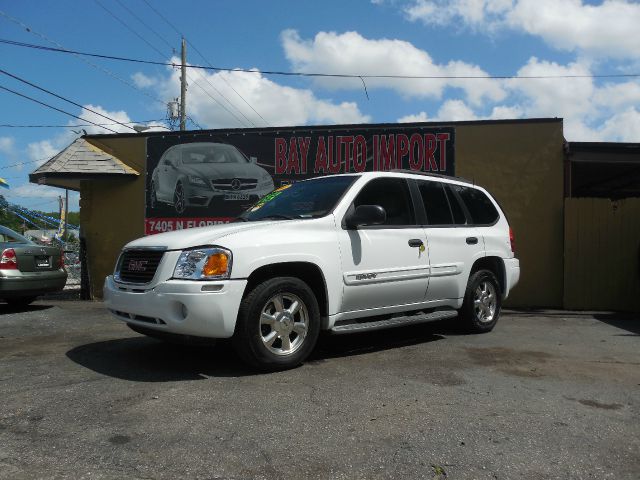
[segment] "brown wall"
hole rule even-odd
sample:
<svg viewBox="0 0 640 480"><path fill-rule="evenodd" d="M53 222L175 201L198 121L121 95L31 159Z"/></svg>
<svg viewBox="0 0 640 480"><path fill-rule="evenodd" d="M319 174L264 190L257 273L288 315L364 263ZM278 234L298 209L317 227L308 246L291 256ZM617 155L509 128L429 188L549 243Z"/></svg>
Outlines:
<svg viewBox="0 0 640 480"><path fill-rule="evenodd" d="M550 120L545 122L467 124L456 127L456 174L487 188L496 198L505 211L515 235L516 255L521 261L521 281L510 295L507 306L546 307L561 307L563 299L563 133L561 120Z"/></svg>
<svg viewBox="0 0 640 480"><path fill-rule="evenodd" d="M587 310L632 311L640 312L640 199L632 198L616 201L592 198L566 199L565 210L565 273L564 304L565 308Z"/></svg>
<svg viewBox="0 0 640 480"><path fill-rule="evenodd" d="M131 240L144 235L144 197L145 183L144 166L146 159L146 142L144 137L126 137L124 138L105 138L100 141L87 139L92 143L116 157L140 173L136 179L99 181L83 181L81 185L80 216L82 232L86 239L88 267L91 285L91 295L95 298L102 298L103 279L113 271L117 257L122 247Z"/></svg>
<svg viewBox="0 0 640 480"><path fill-rule="evenodd" d="M456 129L456 173L485 187L494 194L506 212L516 234L516 252L521 261L522 273L520 283L513 291L508 304L512 306L561 307L563 298L563 146L562 120L549 121L468 123L454 125ZM102 137L99 142L90 138L91 142L108 151L141 173L137 179L131 181L83 183L81 190L81 222L86 237L93 296L101 298L103 278L112 272L118 252L126 242L143 235L144 209L144 162L146 158L146 138L142 135L133 137Z"/></svg>

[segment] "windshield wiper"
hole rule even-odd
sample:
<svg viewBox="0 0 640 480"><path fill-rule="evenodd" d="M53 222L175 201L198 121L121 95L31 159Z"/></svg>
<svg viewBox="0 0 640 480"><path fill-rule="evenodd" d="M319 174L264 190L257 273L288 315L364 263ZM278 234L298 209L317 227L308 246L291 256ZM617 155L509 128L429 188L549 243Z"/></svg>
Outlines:
<svg viewBox="0 0 640 480"><path fill-rule="evenodd" d="M270 214L272 215L268 215L255 219L256 220L274 219L278 219L293 220L295 217L290 216L282 214Z"/></svg>
<svg viewBox="0 0 640 480"><path fill-rule="evenodd" d="M249 220L247 218L241 217L237 217L230 223L243 222L248 222Z"/></svg>

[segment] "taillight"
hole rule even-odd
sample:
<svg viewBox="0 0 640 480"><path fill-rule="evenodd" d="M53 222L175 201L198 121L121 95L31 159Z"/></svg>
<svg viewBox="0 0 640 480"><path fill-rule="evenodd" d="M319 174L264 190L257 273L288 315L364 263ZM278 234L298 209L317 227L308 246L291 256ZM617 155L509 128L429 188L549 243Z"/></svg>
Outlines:
<svg viewBox="0 0 640 480"><path fill-rule="evenodd" d="M61 250L60 253L60 258L58 267L59 269L63 269L65 267L64 258L64 250Z"/></svg>
<svg viewBox="0 0 640 480"><path fill-rule="evenodd" d="M0 258L0 269L17 269L18 267L17 259L16 254L14 249L9 248L2 251L2 254Z"/></svg>
<svg viewBox="0 0 640 480"><path fill-rule="evenodd" d="M509 232L509 238L511 247L511 251L515 254L515 239L514 234L512 229L510 227Z"/></svg>

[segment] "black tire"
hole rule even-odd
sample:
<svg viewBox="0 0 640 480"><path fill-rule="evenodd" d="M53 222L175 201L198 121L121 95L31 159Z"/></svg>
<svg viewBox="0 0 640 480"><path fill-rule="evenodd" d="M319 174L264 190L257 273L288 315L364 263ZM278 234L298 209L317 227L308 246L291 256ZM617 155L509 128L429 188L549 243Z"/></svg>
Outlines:
<svg viewBox="0 0 640 480"><path fill-rule="evenodd" d="M174 194L174 208L177 214L182 214L185 210L186 207L185 200L184 188L180 182L178 182L175 189Z"/></svg>
<svg viewBox="0 0 640 480"><path fill-rule="evenodd" d="M150 189L149 210L154 210L157 208L158 204L156 191L155 186L155 184L152 180L150 187Z"/></svg>
<svg viewBox="0 0 640 480"><path fill-rule="evenodd" d="M491 331L497 323L500 314L502 297L499 283L494 273L488 270L480 270L473 273L469 278L462 307L459 312L463 328L472 333L485 333Z"/></svg>
<svg viewBox="0 0 640 480"><path fill-rule="evenodd" d="M37 297L35 296L30 296L28 297L21 297L11 298L5 299L6 303L11 306L14 307L25 307L35 301Z"/></svg>
<svg viewBox="0 0 640 480"><path fill-rule="evenodd" d="M301 364L309 355L315 346L320 330L320 313L317 300L309 286L300 279L293 277L276 277L259 284L248 293L241 303L238 315L235 332L232 341L234 347L241 359L251 366L263 371L273 371L293 368ZM298 302L297 311L293 302ZM302 329L303 322L306 326Z"/></svg>

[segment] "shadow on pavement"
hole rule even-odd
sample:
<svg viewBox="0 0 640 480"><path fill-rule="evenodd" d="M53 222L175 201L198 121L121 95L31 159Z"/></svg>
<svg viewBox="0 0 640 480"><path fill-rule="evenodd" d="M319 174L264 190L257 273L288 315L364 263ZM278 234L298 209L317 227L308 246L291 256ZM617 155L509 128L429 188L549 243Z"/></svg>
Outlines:
<svg viewBox="0 0 640 480"><path fill-rule="evenodd" d="M147 382L163 382L197 380L209 377L233 377L255 375L260 373L244 365L234 352L229 342L222 341L213 346L177 345L142 336L137 336L82 345L69 350L66 354L69 359L82 366L101 374L125 380ZM322 335L307 363L316 364L331 358L359 355L430 342L446 338L443 335L457 334L448 323L437 321L426 324L375 332L340 335Z"/></svg>
<svg viewBox="0 0 640 480"><path fill-rule="evenodd" d="M33 304L21 306L14 306L7 304L0 303L0 315L6 314L26 312L35 312L49 309L53 307L52 305L45 305Z"/></svg>
<svg viewBox="0 0 640 480"><path fill-rule="evenodd" d="M592 316L598 320L609 325L625 330L636 336L640 336L640 314L624 313L599 313Z"/></svg>

